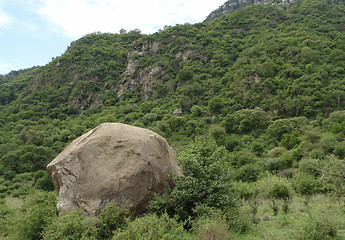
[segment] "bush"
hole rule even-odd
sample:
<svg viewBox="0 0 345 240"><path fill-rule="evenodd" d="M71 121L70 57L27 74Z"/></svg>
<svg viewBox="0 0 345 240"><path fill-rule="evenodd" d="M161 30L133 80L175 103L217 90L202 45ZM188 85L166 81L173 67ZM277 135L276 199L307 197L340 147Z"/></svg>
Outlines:
<svg viewBox="0 0 345 240"><path fill-rule="evenodd" d="M313 176L316 177L320 175L320 171L317 166L317 161L318 160L309 158L305 158L301 160L299 164L299 171L302 173L308 174Z"/></svg>
<svg viewBox="0 0 345 240"><path fill-rule="evenodd" d="M216 114L221 113L221 112L223 108L223 100L220 98L216 97L211 100L210 100L208 104L208 109L209 107L210 112Z"/></svg>
<svg viewBox="0 0 345 240"><path fill-rule="evenodd" d="M257 156L259 157L262 156L263 153L265 149L264 148L262 144L257 142L253 142L255 143L252 143L251 147L251 151Z"/></svg>
<svg viewBox="0 0 345 240"><path fill-rule="evenodd" d="M251 198L252 198L257 195L256 187L251 183L238 181L234 183L234 190L241 199L247 200Z"/></svg>
<svg viewBox="0 0 345 240"><path fill-rule="evenodd" d="M110 204L100 213L98 223L98 239L108 239L113 236L113 232L118 229L122 229L126 226L125 223L124 219L125 213L120 212L118 206L117 208L114 204Z"/></svg>
<svg viewBox="0 0 345 240"><path fill-rule="evenodd" d="M239 180L247 182L253 182L257 180L260 173L261 173L262 169L259 165L254 163L255 164L248 164L241 167L236 171L235 178L237 180Z"/></svg>
<svg viewBox="0 0 345 240"><path fill-rule="evenodd" d="M51 181L47 172L48 171L41 170L39 170L35 172L34 177L34 181L36 185L37 188L42 190L49 191L54 190L54 187Z"/></svg>
<svg viewBox="0 0 345 240"><path fill-rule="evenodd" d="M259 130L266 129L269 123L270 119L266 112L264 111L260 108L257 108L253 109L243 109L235 112L235 113L227 115L222 123L223 124L225 128L227 133L232 133L230 132L239 133L246 133L250 132L254 130Z"/></svg>
<svg viewBox="0 0 345 240"><path fill-rule="evenodd" d="M283 147L276 147L268 151L267 156L268 154L268 157L274 158L278 157L285 152L286 152L286 149Z"/></svg>
<svg viewBox="0 0 345 240"><path fill-rule="evenodd" d="M272 172L284 169L288 167L284 159L277 157L279 158L269 158L265 163L266 169Z"/></svg>
<svg viewBox="0 0 345 240"><path fill-rule="evenodd" d="M269 189L269 194L272 198L279 199L287 200L290 199L291 195L290 191L287 185L283 182L278 182L280 183L274 183L270 190Z"/></svg>
<svg viewBox="0 0 345 240"><path fill-rule="evenodd" d="M296 236L296 239L301 240L323 240L334 239L335 236L336 238L337 232L335 227L336 226L326 219L310 219L307 224L303 227L301 232Z"/></svg>
<svg viewBox="0 0 345 240"><path fill-rule="evenodd" d="M5 203L5 202L6 201L1 199L0 204L0 238L3 239L8 235L8 231L7 226L9 224L7 219L10 214L11 216L11 211Z"/></svg>
<svg viewBox="0 0 345 240"><path fill-rule="evenodd" d="M210 127L209 133L211 137L215 140L218 145L222 145L224 144L226 135L225 130L223 127L216 125L214 125Z"/></svg>
<svg viewBox="0 0 345 240"><path fill-rule="evenodd" d="M291 133L287 134L283 134L282 137L281 141L281 145L287 149L289 149L289 150L296 147L300 142L299 138L300 134L298 131L293 130Z"/></svg>
<svg viewBox="0 0 345 240"><path fill-rule="evenodd" d="M230 232L227 226L227 223L224 218L218 215L214 214L213 215L213 216L206 217L202 217L198 219L197 219L193 225L193 231L199 240L208 240L213 239L217 240L228 239L232 239L231 233Z"/></svg>
<svg viewBox="0 0 345 240"><path fill-rule="evenodd" d="M236 204L236 197L231 185L232 175L227 158L228 153L224 147L217 147L214 140L198 141L177 157L185 177L178 177L175 188L161 196L157 196L151 201L150 206L151 210L161 214L166 211L171 217L176 215L182 220L196 217L195 210L197 206L204 206L209 208L230 209L235 208Z"/></svg>
<svg viewBox="0 0 345 240"><path fill-rule="evenodd" d="M57 218L56 197L55 192L36 192L33 194L28 196L20 214L18 224L15 230L13 231L15 235L18 234L17 239L39 239L42 235L43 229L51 223L52 219Z"/></svg>
<svg viewBox="0 0 345 240"><path fill-rule="evenodd" d="M283 199L287 200L292 197L293 191L293 190L288 180L284 179L285 178L280 179L276 176L269 176L267 177L262 179L257 182L256 183L257 187L257 191L261 197L268 199L274 198L277 199Z"/></svg>
<svg viewBox="0 0 345 240"><path fill-rule="evenodd" d="M193 117L198 117L202 115L203 111L202 107L201 107L197 105L193 105L191 108L191 113Z"/></svg>
<svg viewBox="0 0 345 240"><path fill-rule="evenodd" d="M337 143L334 148L334 154L338 156L340 158L344 158L345 156L345 141L343 141L338 143Z"/></svg>
<svg viewBox="0 0 345 240"><path fill-rule="evenodd" d="M170 218L167 214L163 214L159 217L155 214L150 214L143 217L136 218L134 221L129 223L127 229L123 230L118 230L114 233L113 240L135 240L139 239L146 240L154 239L167 240L174 240L185 239L183 235L184 235L183 223L178 223L176 219Z"/></svg>
<svg viewBox="0 0 345 240"><path fill-rule="evenodd" d="M300 173L293 178L293 183L294 187L299 194L306 195L308 196L314 194L316 190L317 185L317 181L313 176L306 174Z"/></svg>
<svg viewBox="0 0 345 240"><path fill-rule="evenodd" d="M228 151L233 152L231 151L236 151L241 149L241 141L234 135L230 135L225 141L225 147Z"/></svg>
<svg viewBox="0 0 345 240"><path fill-rule="evenodd" d="M46 240L74 239L85 239L83 240L92 239L97 239L96 237L97 230L96 232L96 227L92 219L83 217L80 212L75 211L71 211L61 216L54 219L51 224L46 227L43 233L43 239Z"/></svg>

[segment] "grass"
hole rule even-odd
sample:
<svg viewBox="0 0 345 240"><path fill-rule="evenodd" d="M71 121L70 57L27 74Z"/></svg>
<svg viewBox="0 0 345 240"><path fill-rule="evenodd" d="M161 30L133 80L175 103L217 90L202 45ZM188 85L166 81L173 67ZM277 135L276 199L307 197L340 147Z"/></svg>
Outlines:
<svg viewBox="0 0 345 240"><path fill-rule="evenodd" d="M253 215L254 204L245 201L242 208L243 212L251 216L253 222L255 222L252 226L251 230L243 234L236 235L234 239L246 239L250 240L259 239L285 240L302 239L308 239L303 236L309 236L306 229L313 224L321 224L321 226L329 227L336 230L337 235L331 239L345 239L345 204L344 199L341 203L335 199L323 195L312 196L309 200L299 197L294 197L290 202L288 206L288 211L284 213L283 206L283 201L275 201L274 205L271 200L260 200L256 201L257 205L256 215ZM274 206L278 211L274 212ZM315 240L320 238L311 238ZM321 231L320 229L316 229L314 230Z"/></svg>
<svg viewBox="0 0 345 240"><path fill-rule="evenodd" d="M10 209L16 209L21 208L24 202L22 199L10 197L7 197L5 198L6 204Z"/></svg>

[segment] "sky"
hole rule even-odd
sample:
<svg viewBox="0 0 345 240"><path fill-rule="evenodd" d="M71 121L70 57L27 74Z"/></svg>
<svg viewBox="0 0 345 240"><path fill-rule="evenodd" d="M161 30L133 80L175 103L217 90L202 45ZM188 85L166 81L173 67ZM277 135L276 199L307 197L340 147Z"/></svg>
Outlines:
<svg viewBox="0 0 345 240"><path fill-rule="evenodd" d="M0 0L0 74L5 74L13 70L18 70L49 63L53 58L62 55L67 49L70 43L90 33L96 32L119 33L120 29L131 30L138 29L145 34L151 34L166 26L188 23L192 24L203 21L211 12L223 4L227 0Z"/></svg>

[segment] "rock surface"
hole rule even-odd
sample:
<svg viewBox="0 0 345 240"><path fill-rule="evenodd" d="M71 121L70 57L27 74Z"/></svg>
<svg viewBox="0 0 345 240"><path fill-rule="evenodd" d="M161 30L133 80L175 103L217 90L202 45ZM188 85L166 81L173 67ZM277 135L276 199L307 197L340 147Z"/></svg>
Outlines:
<svg viewBox="0 0 345 240"><path fill-rule="evenodd" d="M75 140L52 161L47 167L48 172L58 193L59 201L57 206L60 213L80 207L89 215L97 215L108 203L113 202L121 208L128 208L132 215L137 215L145 211L147 203L155 192L160 193L164 191L167 181L167 175L182 175L174 158L175 154L164 138L151 131L141 128L118 123L103 123Z"/></svg>

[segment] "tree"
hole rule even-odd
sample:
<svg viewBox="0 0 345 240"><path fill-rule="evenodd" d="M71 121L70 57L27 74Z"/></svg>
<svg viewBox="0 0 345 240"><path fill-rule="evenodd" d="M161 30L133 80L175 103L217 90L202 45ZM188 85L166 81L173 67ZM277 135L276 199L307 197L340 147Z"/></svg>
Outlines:
<svg viewBox="0 0 345 240"><path fill-rule="evenodd" d="M120 29L119 33L122 34L126 34L128 32L126 30L122 28L123 29Z"/></svg>
<svg viewBox="0 0 345 240"><path fill-rule="evenodd" d="M208 104L209 110L213 113L217 114L221 113L221 112L223 108L223 102L221 98L217 97L216 97L211 100L210 100Z"/></svg>
<svg viewBox="0 0 345 240"><path fill-rule="evenodd" d="M184 177L177 177L175 187L161 196L157 196L151 201L150 206L151 210L160 213L166 212L171 216L177 215L180 220L185 220L190 217L194 218L199 213L213 209L229 210L233 209L237 206L236 195L232 188L232 174L229 162L227 160L228 151L225 148L217 146L214 140L199 140L177 157L183 172Z"/></svg>
<svg viewBox="0 0 345 240"><path fill-rule="evenodd" d="M270 119L266 112L262 110L263 109L256 107L258 108L252 109L244 109L237 111L236 112L232 114L228 114L225 118L222 124L223 124L225 128L228 133L234 132L235 133L247 133L253 130L260 130L264 129L268 126Z"/></svg>

